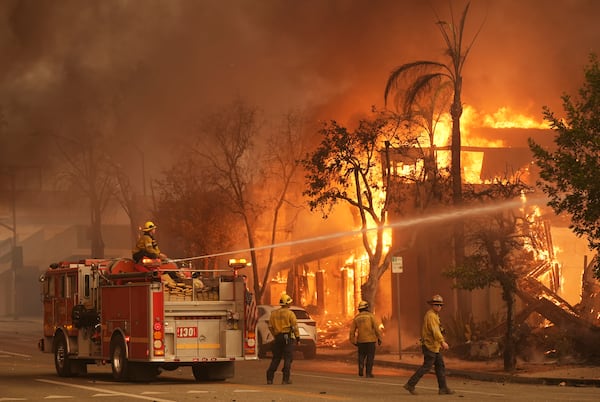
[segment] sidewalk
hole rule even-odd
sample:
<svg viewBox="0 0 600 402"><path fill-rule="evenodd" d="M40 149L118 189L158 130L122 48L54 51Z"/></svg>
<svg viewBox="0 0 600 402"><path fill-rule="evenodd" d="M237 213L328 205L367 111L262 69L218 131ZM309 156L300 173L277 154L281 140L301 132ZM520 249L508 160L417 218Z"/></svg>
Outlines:
<svg viewBox="0 0 600 402"><path fill-rule="evenodd" d="M447 375L482 381L503 382L550 385L573 386L591 386L600 387L600 366L584 365L561 365L557 363L538 364L532 363L518 363L516 372L511 374L503 371L503 361L499 359L484 361L473 361L463 360L451 357L444 357ZM400 355L381 353L377 351L375 358L375 366L400 368L412 371L417 369L422 363L422 354L410 353ZM345 348L318 348L317 353L317 358L355 363L357 358L356 350Z"/></svg>

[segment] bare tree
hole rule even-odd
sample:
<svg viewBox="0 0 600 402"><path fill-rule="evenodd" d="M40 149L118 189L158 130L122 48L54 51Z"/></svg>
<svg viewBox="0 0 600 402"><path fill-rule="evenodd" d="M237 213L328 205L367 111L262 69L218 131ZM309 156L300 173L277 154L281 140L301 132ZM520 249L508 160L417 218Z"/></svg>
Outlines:
<svg viewBox="0 0 600 402"><path fill-rule="evenodd" d="M89 128L81 130L80 135L70 137L62 136L56 136L56 144L61 157L62 167L58 177L59 181L65 184L71 189L74 196L80 195L89 201L91 250L91 255L95 258L104 258L104 243L102 233L102 215L109 202L114 195L116 190L115 178L109 160L106 156L101 144L102 136L96 130Z"/></svg>
<svg viewBox="0 0 600 402"><path fill-rule="evenodd" d="M160 225L161 247L169 256L180 256L178 257L205 255L226 248L232 248L239 237L238 231L231 229L236 227L237 218L231 215L228 204L223 200L225 195L210 182L207 174L190 155L185 155L164 173L161 179L157 180L158 200L153 216ZM201 268L206 269L217 266L217 259L201 259Z"/></svg>
<svg viewBox="0 0 600 402"><path fill-rule="evenodd" d="M273 130L262 123L258 110L239 100L219 111L208 116L202 121L200 146L196 148L199 155L208 163L208 167L212 173L212 181L226 196L232 212L241 217L244 225L252 263L254 292L258 301L262 300L273 263L276 243L278 238L280 213L286 201L290 184L296 172L298 158L302 149L301 142L302 118L291 112L285 116L281 125ZM265 240L266 245L259 245L259 232L263 227L268 227L269 238ZM258 249L268 248L265 264L260 262ZM207 138L212 139L214 146L207 145Z"/></svg>

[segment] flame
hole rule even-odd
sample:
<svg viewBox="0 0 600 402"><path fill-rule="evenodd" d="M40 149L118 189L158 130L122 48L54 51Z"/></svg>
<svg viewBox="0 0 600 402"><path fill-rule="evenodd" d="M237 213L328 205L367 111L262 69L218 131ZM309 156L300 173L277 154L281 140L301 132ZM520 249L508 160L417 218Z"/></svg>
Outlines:
<svg viewBox="0 0 600 402"><path fill-rule="evenodd" d="M501 107L496 112L491 115L487 114L483 116L483 127L502 128L535 128L546 129L550 127L548 123L544 121L540 122L531 117L514 112L508 107Z"/></svg>
<svg viewBox="0 0 600 402"><path fill-rule="evenodd" d="M508 107L500 107L497 111L490 114L480 113L471 106L465 104L461 118L461 146L466 147L496 148L508 146L502 140L485 138L477 135L479 128L487 127L496 128L539 128L546 129L550 127L546 122L537 120L532 117L517 113ZM437 125L433 144L438 150L438 167L443 168L451 166L451 153L449 149L452 129L452 123L451 116L447 113L442 115ZM473 184L482 184L481 174L484 152L479 151L462 150L461 155L461 164L463 171L463 177L466 183ZM407 175L422 169L422 165L404 166L399 173ZM429 137L424 131L420 136L419 141L423 147L430 147Z"/></svg>

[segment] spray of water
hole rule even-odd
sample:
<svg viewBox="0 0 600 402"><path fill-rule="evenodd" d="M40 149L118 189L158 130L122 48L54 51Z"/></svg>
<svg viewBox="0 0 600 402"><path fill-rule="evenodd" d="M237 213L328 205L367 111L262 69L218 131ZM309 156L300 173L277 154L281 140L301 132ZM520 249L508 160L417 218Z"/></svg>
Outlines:
<svg viewBox="0 0 600 402"><path fill-rule="evenodd" d="M384 229L391 228L396 228L409 227L439 222L450 221L471 216L483 215L499 211L505 209L522 207L526 205L538 205L547 201L547 197L535 197L531 198L524 198L512 200L475 207L456 209L446 212L412 218L403 220L385 225ZM242 255L253 251L258 251L281 247L285 247L334 239L359 235L363 233L377 230L377 228L367 228L369 229L339 232L303 239L272 244L259 247L244 249L206 255L172 260L174 262L189 261L231 255Z"/></svg>

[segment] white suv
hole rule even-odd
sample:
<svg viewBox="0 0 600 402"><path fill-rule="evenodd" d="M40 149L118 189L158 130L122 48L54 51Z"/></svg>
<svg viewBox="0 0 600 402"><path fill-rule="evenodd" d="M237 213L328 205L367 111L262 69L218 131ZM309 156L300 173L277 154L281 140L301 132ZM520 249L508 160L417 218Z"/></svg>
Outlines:
<svg viewBox="0 0 600 402"><path fill-rule="evenodd" d="M290 306L290 310L296 315L300 336L300 343L296 346L296 350L302 352L305 359L312 359L316 357L317 335L316 323L304 308L296 306ZM263 359L271 349L274 338L268 328L270 315L273 310L280 308L280 306L264 305L258 305L258 312L257 334L258 348L258 356Z"/></svg>

